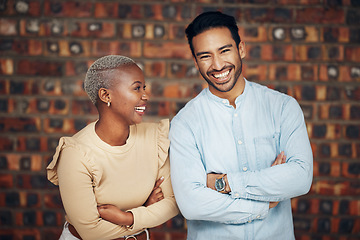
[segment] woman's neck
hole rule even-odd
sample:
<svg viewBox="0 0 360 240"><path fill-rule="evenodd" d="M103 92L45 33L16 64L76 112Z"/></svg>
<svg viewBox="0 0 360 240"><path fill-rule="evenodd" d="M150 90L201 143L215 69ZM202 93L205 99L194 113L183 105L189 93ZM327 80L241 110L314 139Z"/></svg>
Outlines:
<svg viewBox="0 0 360 240"><path fill-rule="evenodd" d="M128 138L129 137L130 127L128 124L126 124L111 120L111 118L102 118L100 115L98 120L95 126L95 131L99 138L108 144L112 146L120 146L125 145Z"/></svg>

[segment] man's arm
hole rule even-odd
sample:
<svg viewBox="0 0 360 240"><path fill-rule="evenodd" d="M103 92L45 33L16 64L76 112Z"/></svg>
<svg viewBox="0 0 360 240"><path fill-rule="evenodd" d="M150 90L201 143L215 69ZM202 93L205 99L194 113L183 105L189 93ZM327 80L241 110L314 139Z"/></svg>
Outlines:
<svg viewBox="0 0 360 240"><path fill-rule="evenodd" d="M207 175L207 187L212 189L215 190L216 190L215 185L216 179L217 179L223 175L222 173L210 173L208 174ZM271 166L272 167L277 165L284 164L286 161L286 156L283 151L277 156L277 157ZM227 174L226 173L223 177L223 178L225 182L225 189L223 193L227 194L231 192L231 188L228 181L227 176ZM270 201L269 206L270 209L276 207L279 202L271 202Z"/></svg>
<svg viewBox="0 0 360 240"><path fill-rule="evenodd" d="M267 216L269 208L269 202L264 202L235 198L227 194L222 194L206 187L207 174L191 128L183 121L178 118L172 120L170 131L170 142L171 176L175 198L182 213L186 219L193 220L203 220L234 224L244 223L256 219L261 219Z"/></svg>
<svg viewBox="0 0 360 240"><path fill-rule="evenodd" d="M231 188L231 195L235 197L263 201L270 201L274 202L288 199L305 194L309 191L312 181L313 161L312 152L307 132L303 115L300 106L292 97L284 106L281 116L280 135L280 148L285 151L287 158L287 163L255 171L229 173L227 176L228 182Z"/></svg>

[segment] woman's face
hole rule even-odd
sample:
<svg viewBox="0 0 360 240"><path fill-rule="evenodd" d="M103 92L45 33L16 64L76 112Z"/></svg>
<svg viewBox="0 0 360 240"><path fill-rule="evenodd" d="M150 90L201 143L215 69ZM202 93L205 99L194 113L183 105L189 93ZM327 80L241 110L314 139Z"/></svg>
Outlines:
<svg viewBox="0 0 360 240"><path fill-rule="evenodd" d="M112 87L108 89L111 102L110 108L114 115L115 115L115 119L129 125L140 123L145 112L146 108L146 104L148 100L148 96L145 91L145 81L143 73L141 69L135 64L118 67L112 74L113 77L112 82Z"/></svg>

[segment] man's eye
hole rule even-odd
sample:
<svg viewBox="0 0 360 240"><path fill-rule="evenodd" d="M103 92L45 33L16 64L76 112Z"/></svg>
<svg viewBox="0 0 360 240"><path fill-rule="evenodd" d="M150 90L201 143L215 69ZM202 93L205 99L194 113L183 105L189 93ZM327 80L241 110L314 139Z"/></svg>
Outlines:
<svg viewBox="0 0 360 240"><path fill-rule="evenodd" d="M224 53L225 53L231 50L229 49L225 49L221 52Z"/></svg>
<svg viewBox="0 0 360 240"><path fill-rule="evenodd" d="M204 60L209 58L211 56L207 55L204 55L199 58L202 60Z"/></svg>

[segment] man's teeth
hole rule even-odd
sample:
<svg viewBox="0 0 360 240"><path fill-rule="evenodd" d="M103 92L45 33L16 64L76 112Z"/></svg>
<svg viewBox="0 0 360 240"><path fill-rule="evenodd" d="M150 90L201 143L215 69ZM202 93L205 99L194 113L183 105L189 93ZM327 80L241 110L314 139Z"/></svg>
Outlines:
<svg viewBox="0 0 360 240"><path fill-rule="evenodd" d="M230 71L229 70L223 73L218 74L214 74L214 77L217 78L222 78L226 77L229 73Z"/></svg>
<svg viewBox="0 0 360 240"><path fill-rule="evenodd" d="M139 107L135 107L136 112L137 111L144 112L146 108L145 106L141 106Z"/></svg>

